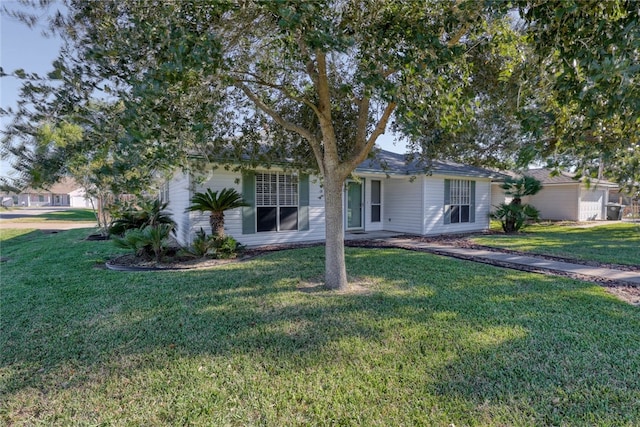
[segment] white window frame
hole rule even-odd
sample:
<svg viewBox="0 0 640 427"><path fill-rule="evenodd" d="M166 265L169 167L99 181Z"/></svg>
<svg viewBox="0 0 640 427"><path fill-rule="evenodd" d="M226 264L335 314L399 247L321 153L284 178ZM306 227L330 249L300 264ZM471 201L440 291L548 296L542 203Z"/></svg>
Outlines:
<svg viewBox="0 0 640 427"><path fill-rule="evenodd" d="M450 224L467 223L471 223L471 217L471 180L452 179L450 182L449 207L450 211ZM466 207L466 221L463 214Z"/></svg>
<svg viewBox="0 0 640 427"><path fill-rule="evenodd" d="M299 191L300 183L297 173L272 172L255 172L255 196L256 218L256 232L271 232L296 231L300 228ZM276 230L259 230L260 220L259 212L260 208L275 208L276 212ZM282 229L281 218L281 208L296 208L296 229L290 228Z"/></svg>

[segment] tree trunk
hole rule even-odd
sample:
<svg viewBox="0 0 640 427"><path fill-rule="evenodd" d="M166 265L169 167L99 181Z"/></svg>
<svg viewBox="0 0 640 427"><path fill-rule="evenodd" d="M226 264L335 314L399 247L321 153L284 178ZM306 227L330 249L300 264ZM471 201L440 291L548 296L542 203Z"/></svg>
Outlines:
<svg viewBox="0 0 640 427"><path fill-rule="evenodd" d="M209 219L211 227L211 233L219 238L224 238L224 212L212 212Z"/></svg>
<svg viewBox="0 0 640 427"><path fill-rule="evenodd" d="M516 233L517 229L516 223L517 221L516 213L514 210L510 210L507 216L503 225L503 230L508 234ZM511 206L521 206L521 198L515 196L510 203Z"/></svg>
<svg viewBox="0 0 640 427"><path fill-rule="evenodd" d="M345 290L348 286L345 263L344 244L344 233L342 195L344 180L328 174L324 178L325 220L326 227L325 234L326 238L325 251L325 286L330 289L337 290Z"/></svg>

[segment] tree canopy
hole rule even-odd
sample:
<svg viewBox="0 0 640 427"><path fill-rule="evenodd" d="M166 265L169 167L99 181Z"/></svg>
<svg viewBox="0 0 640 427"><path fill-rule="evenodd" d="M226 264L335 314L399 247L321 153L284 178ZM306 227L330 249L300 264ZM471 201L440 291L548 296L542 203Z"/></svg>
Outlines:
<svg viewBox="0 0 640 427"><path fill-rule="evenodd" d="M578 174L595 177L604 170L612 177L630 189L629 184L635 181L636 190L640 184L636 163L640 145L640 9L635 1L546 1L520 1L521 15L527 24L527 31L534 60L529 62L528 81L535 92L531 98L536 109L524 117L525 128L536 136L535 143L526 148L529 153L562 168L576 167Z"/></svg>

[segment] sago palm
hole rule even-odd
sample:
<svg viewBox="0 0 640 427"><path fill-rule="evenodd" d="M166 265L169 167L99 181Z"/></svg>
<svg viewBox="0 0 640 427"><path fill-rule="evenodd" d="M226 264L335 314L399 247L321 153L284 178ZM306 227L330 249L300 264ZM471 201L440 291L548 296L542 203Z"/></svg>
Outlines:
<svg viewBox="0 0 640 427"><path fill-rule="evenodd" d="M241 194L234 189L226 188L219 191L213 191L209 189L205 192L196 192L191 200L192 205L187 208L188 211L210 212L209 221L211 228L211 233L220 238L224 238L224 211L248 205L243 199Z"/></svg>
<svg viewBox="0 0 640 427"><path fill-rule="evenodd" d="M502 228L505 233L514 233L518 231L525 225L526 221L539 219L539 211L531 205L527 204L522 204L523 197L537 194L542 188L542 183L538 180L529 176L524 176L516 179L512 178L507 178L501 186L507 196L512 196L512 200L509 204L501 203L494 212L493 216L501 221Z"/></svg>

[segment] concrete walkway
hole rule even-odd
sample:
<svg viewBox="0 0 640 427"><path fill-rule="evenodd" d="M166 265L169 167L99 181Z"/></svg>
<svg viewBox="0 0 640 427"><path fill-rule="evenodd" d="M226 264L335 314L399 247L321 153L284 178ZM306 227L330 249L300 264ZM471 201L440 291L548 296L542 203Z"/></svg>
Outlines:
<svg viewBox="0 0 640 427"><path fill-rule="evenodd" d="M511 266L551 272L559 272L578 275L599 280L623 282L632 286L640 286L640 271L627 271L552 260L533 255L527 256L480 249L463 248L437 243L420 242L409 238L397 237L389 237L382 240L394 246L425 251L447 256L451 256L481 262L496 262L506 267Z"/></svg>

